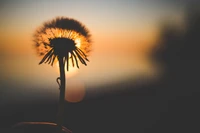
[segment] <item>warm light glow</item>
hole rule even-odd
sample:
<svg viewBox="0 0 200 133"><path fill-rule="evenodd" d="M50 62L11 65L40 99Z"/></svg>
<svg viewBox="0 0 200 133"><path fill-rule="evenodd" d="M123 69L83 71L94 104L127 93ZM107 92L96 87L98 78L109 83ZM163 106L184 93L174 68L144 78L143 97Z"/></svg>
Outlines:
<svg viewBox="0 0 200 133"><path fill-rule="evenodd" d="M35 48L38 53L38 55L42 58L39 64L46 63L50 64L52 67L59 59L59 61L63 61L63 62L66 66L66 71L69 71L70 62L72 67L76 67L79 68L79 63L83 64L87 67L87 61L89 61L88 57L88 53L90 52L91 41L90 39L91 35L89 33L88 29L82 24L76 20L68 18L60 17L56 17L56 18L50 21L45 22L42 26L37 29L34 34L34 44Z"/></svg>
<svg viewBox="0 0 200 133"><path fill-rule="evenodd" d="M49 51L50 50L50 46L46 45L47 49L45 49L44 44L50 44L50 43L49 39L60 38L66 38L74 40L75 43L77 47L81 49L86 55L88 53L84 50L87 50L87 46L89 46L84 44L89 42L88 41L87 39L86 41L87 38L80 34L75 31L71 30L62 29L58 28L47 28L44 33L38 34L36 34L37 41L39 44L39 46L37 48L38 53L44 53L45 55L46 51Z"/></svg>
<svg viewBox="0 0 200 133"><path fill-rule="evenodd" d="M85 96L86 91L84 85L84 84L79 81L75 80L77 81L71 81L66 84L67 86L66 92L66 96L65 96L67 101L69 102L73 102L73 103L82 101Z"/></svg>
<svg viewBox="0 0 200 133"><path fill-rule="evenodd" d="M77 47L80 48L81 44L81 41L78 37L75 41Z"/></svg>
<svg viewBox="0 0 200 133"><path fill-rule="evenodd" d="M72 66L71 62L68 63L70 63L69 66L70 71L67 71L66 66L65 64L65 67L66 77L69 78L77 74L78 70L80 69L77 68ZM56 65L56 69L59 75L59 64L57 61Z"/></svg>

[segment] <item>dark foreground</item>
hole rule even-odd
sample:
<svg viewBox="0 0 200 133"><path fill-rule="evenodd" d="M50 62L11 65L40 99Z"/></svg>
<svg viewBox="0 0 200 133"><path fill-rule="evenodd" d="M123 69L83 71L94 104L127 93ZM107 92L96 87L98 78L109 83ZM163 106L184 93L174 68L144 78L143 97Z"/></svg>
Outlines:
<svg viewBox="0 0 200 133"><path fill-rule="evenodd" d="M198 79L194 78L193 80L181 81L177 81L173 84L174 79L170 81L171 85L166 82L162 82L143 87L136 90L132 90L130 85L126 85L127 90L122 92L102 95L96 98L86 99L78 103L66 103L64 127L66 127L75 133L167 133L190 132L194 133L199 131L199 114L200 110L199 105L200 98L199 91L200 93ZM10 105L5 105L1 110L0 120L1 124L1 133L11 131L11 126L22 121L42 121L55 122L55 117L57 106L56 102L45 101L38 103L33 103L17 105L16 104Z"/></svg>

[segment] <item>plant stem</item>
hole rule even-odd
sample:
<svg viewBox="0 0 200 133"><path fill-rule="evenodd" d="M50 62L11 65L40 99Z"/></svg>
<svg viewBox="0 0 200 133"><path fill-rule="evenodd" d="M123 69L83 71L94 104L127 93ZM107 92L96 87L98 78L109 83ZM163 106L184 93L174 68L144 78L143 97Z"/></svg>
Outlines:
<svg viewBox="0 0 200 133"><path fill-rule="evenodd" d="M61 81L60 90L59 103L58 107L57 122L56 121L58 128L58 133L61 133L62 129L64 115L64 111L65 95L65 81L66 83L65 78L65 74L64 63L63 58L58 58L59 62L60 76Z"/></svg>

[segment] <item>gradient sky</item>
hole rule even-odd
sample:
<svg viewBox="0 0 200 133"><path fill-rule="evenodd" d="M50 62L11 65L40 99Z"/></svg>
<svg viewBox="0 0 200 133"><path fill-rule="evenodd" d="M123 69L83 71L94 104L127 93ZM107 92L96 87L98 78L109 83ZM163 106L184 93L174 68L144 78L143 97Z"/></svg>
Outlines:
<svg viewBox="0 0 200 133"><path fill-rule="evenodd" d="M67 83L75 81L79 82L85 86L94 87L104 84L112 83L140 75L148 75L154 73L155 66L148 60L148 54L158 38L158 26L161 21L166 20L172 21L174 23L180 23L183 16L183 10L186 2L157 0L6 0L0 2L0 15L1 19L0 26L0 50L1 68L0 72L1 94L11 96L19 94L26 94L31 92L45 94L46 91L53 95L59 94L57 90L58 86L55 80L59 75L57 68L49 66L44 64L38 65L40 58L36 56L36 52L33 46L32 38L34 31L46 21L50 20L58 16L64 16L73 18L79 20L88 27L92 35L93 44L91 56L89 58L90 61L87 67L81 66L74 76L70 78L68 78Z"/></svg>

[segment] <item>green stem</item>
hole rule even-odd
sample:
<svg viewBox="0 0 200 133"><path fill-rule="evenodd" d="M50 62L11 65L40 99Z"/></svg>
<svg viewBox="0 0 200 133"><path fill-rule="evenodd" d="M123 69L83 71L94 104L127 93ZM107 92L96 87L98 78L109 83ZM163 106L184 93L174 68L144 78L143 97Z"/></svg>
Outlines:
<svg viewBox="0 0 200 133"><path fill-rule="evenodd" d="M60 74L61 85L60 86L60 90L59 103L58 108L57 121L56 121L58 128L58 133L61 133L63 122L64 115L64 111L65 95L65 82L66 82L65 78L65 74L64 63L63 58L58 58L59 62Z"/></svg>

